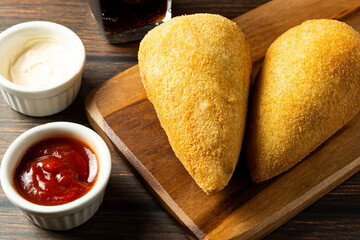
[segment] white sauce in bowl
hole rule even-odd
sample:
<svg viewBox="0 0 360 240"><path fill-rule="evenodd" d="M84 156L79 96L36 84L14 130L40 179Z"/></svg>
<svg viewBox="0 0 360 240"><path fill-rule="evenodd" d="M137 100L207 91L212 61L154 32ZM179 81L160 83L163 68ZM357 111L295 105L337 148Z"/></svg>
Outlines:
<svg viewBox="0 0 360 240"><path fill-rule="evenodd" d="M14 83L22 86L35 87L46 87L60 82L66 80L67 75L71 74L74 70L72 60L74 57L73 53L70 47L60 40L54 37L48 36L44 36L31 39L27 41L21 46L17 46L16 48L10 49L9 54L8 79Z"/></svg>

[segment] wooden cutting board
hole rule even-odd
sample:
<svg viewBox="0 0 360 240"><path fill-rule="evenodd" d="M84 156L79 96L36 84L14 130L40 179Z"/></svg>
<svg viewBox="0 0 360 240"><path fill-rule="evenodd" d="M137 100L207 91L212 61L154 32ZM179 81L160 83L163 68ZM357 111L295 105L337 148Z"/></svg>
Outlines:
<svg viewBox="0 0 360 240"><path fill-rule="evenodd" d="M160 125L152 105L148 100L140 79L138 66L134 66L126 71L110 79L91 92L86 101L87 116L93 128L101 134L120 156L125 157L130 164L168 212L182 224L188 236L200 239L217 239L222 238L259 239L275 229L349 177L360 170L360 114L319 147L303 161L287 172L271 180L258 184L252 182L242 156L229 184L223 191L211 196L205 195L195 183L175 156ZM322 1L310 0L289 1L285 0L275 0L234 19L246 34L251 46L254 63L254 76L269 45L282 33L308 19L321 18L331 18L344 21L360 31L360 0L326 0Z"/></svg>

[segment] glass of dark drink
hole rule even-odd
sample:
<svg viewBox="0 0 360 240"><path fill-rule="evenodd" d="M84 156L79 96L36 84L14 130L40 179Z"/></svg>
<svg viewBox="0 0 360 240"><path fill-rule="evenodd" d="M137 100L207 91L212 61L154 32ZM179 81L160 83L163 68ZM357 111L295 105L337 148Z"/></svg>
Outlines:
<svg viewBox="0 0 360 240"><path fill-rule="evenodd" d="M107 41L111 43L122 43L140 40L150 30L157 25L171 18L171 0L89 0L90 8L93 15L97 22L99 28Z"/></svg>

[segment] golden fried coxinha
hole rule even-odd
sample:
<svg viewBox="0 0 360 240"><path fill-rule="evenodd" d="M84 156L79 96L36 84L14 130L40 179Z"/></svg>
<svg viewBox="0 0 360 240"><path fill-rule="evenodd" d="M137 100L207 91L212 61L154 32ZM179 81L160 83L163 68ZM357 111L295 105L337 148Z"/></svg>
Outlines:
<svg viewBox="0 0 360 240"><path fill-rule="evenodd" d="M278 38L267 51L262 68L258 76L250 101L249 114L245 142L246 157L252 177L255 182L261 182L277 175L289 169L304 158L357 114L360 109L360 34L346 24L335 20L310 20L289 30Z"/></svg>
<svg viewBox="0 0 360 240"><path fill-rule="evenodd" d="M161 124L167 135L170 144L175 154L199 186L208 194L214 193L222 189L228 184L237 163L242 143L245 124L251 67L251 57L250 48L243 33L235 23L219 15L207 14L196 14L176 17L164 23L150 31L141 42L138 55L141 76L148 98L153 104Z"/></svg>

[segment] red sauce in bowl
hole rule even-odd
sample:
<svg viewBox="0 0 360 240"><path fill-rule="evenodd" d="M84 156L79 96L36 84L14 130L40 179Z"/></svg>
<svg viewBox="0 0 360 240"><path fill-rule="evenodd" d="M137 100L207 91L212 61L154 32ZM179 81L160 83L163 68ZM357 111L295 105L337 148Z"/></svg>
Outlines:
<svg viewBox="0 0 360 240"><path fill-rule="evenodd" d="M15 185L19 193L27 200L36 204L50 206L64 204L75 200L86 194L93 186L96 180L98 169L98 161L95 153L84 143L76 139L68 137L58 137L44 140L29 148L22 158L15 171L14 178Z"/></svg>

